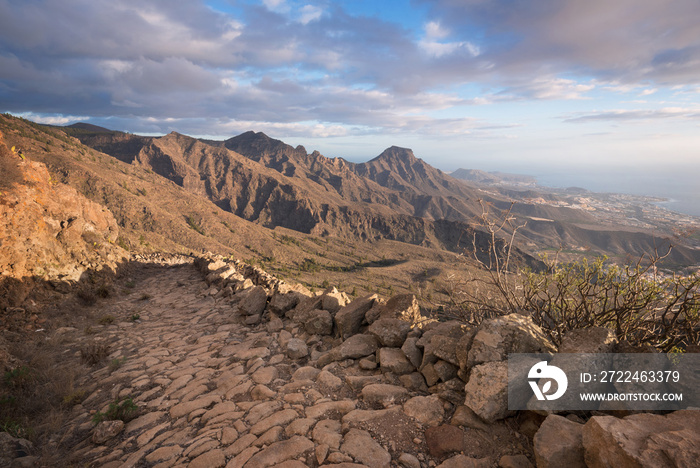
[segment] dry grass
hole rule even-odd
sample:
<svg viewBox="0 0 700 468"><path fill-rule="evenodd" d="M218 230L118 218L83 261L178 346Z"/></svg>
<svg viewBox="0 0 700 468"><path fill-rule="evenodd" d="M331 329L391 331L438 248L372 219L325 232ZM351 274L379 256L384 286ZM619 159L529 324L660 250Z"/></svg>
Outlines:
<svg viewBox="0 0 700 468"><path fill-rule="evenodd" d="M58 341L50 340L37 340L11 343L11 352L22 363L4 374L0 389L0 428L15 436L26 438L35 442L46 439L60 430L70 414L68 410L82 401L88 393L88 389L81 386L82 377L88 374L88 369L69 354L64 353L66 347Z"/></svg>

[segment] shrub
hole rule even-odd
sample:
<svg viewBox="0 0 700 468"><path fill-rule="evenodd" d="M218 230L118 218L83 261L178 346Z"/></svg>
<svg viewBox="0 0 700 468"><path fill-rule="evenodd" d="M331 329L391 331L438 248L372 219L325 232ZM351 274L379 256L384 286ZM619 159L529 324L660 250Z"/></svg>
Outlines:
<svg viewBox="0 0 700 468"><path fill-rule="evenodd" d="M92 420L94 424L107 420L120 420L127 422L134 418L138 410L138 406L133 401L131 397L128 397L123 400L119 399L115 399L109 406L105 414L99 411L93 416Z"/></svg>
<svg viewBox="0 0 700 468"><path fill-rule="evenodd" d="M486 318L508 313L528 313L557 345L568 330L598 326L613 329L619 340L625 340L634 345L651 345L662 351L681 350L700 343L700 275L683 276L678 274L659 276L656 265L670 254L670 250L663 255L643 255L635 264L623 266L608 264L606 256L590 261L586 259L564 264L543 257L545 268L538 272L523 268L514 273L508 271L514 236L520 226L515 226L509 209L500 215L500 221L492 221L486 211L483 217L485 229L492 236L486 263L475 254L477 261L484 269L481 276L457 282L453 277L448 279L446 292L465 320L476 323ZM507 230L510 241L496 241L497 235Z"/></svg>
<svg viewBox="0 0 700 468"><path fill-rule="evenodd" d="M95 365L99 363L106 358L109 353L109 345L103 343L99 343L93 342L87 344L80 349L81 360L85 363L89 365Z"/></svg>

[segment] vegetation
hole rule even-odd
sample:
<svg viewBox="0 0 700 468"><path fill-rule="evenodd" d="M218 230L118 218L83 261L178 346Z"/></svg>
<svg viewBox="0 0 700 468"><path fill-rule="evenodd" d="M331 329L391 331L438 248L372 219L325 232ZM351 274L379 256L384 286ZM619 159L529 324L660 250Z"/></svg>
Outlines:
<svg viewBox="0 0 700 468"><path fill-rule="evenodd" d="M563 335L569 330L597 326L613 329L619 340L625 340L634 345L650 345L666 352L700 344L700 275L660 274L657 266L670 252L642 256L635 264L623 266L608 263L606 256L590 261L586 259L562 264L544 257L545 269L537 272L527 269L509 271L513 240L519 228L509 209L494 218L485 207L481 225L492 237L486 261L478 253L474 243L471 253L487 274L457 281L452 276L446 289L453 306L466 321L477 323L484 319L507 313L525 313L530 315L535 323L542 327L555 343L560 343ZM507 241L498 236L507 233Z"/></svg>
<svg viewBox="0 0 700 468"><path fill-rule="evenodd" d="M203 229L200 225L194 218L192 215L190 215L186 217L186 219L187 223L190 228L202 235L206 235Z"/></svg>
<svg viewBox="0 0 700 468"><path fill-rule="evenodd" d="M131 397L128 397L122 400L120 399L115 399L109 406L105 413L99 411L93 416L92 420L94 424L107 420L120 420L127 422L134 418L138 410L138 406L133 401Z"/></svg>

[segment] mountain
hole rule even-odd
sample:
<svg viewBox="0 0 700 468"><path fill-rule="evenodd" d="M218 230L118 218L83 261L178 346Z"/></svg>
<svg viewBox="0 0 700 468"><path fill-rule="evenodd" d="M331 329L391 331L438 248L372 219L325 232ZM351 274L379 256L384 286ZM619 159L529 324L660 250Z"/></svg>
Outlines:
<svg viewBox="0 0 700 468"><path fill-rule="evenodd" d="M128 203L112 207L116 217L128 225L137 220L135 230L145 226L156 235L160 231L148 223L147 217L168 207L162 215L172 227L164 237L175 243L202 248L203 243L220 252L222 245L252 245L249 240L225 234L207 239L185 240L174 226L196 213L201 223L217 225L205 208L191 209L186 206L212 204L218 217L224 216L228 226L247 221L245 231L252 232L259 228L286 229L308 236L343 239L347 242L388 240L427 248L460 253L472 247L470 232L476 232L478 245L484 245L488 238L480 220L486 208L493 220L499 211L510 209L518 224L526 224L518 233L525 238L518 244L523 248L523 258L550 249L605 255L621 258L649 253L649 247L664 243L652 232L605 224L587 211L561 206L530 202L539 195L532 190L521 192L506 188L499 190L474 185L454 178L417 158L410 149L393 146L365 163L352 163L340 158L328 158L315 151L310 153L302 146L293 147L259 132L247 132L224 141L201 140L173 132L161 137L145 137L78 125L64 131L77 138L70 144L83 144L105 156L96 156L102 168L67 168L59 175L78 187L85 184L77 174L93 183L99 178L103 187L130 174L149 182L148 196L131 196L139 187L127 189L133 206ZM679 265L691 265L700 261L700 251L678 247L670 260ZM96 177L95 171L105 171L103 158L110 156L126 166L119 166L120 175ZM156 200L150 195L174 190L179 194ZM111 203L111 188L100 196L107 203ZM66 164L49 155L50 162L58 167ZM172 200L191 200L179 207ZM255 243L270 235L254 235ZM211 231L221 234L223 223ZM143 213L135 213L136 206L142 206ZM119 193L115 197L123 199L127 194ZM510 208L513 198L520 201Z"/></svg>
<svg viewBox="0 0 700 468"><path fill-rule="evenodd" d="M467 169L461 168L450 173L451 176L457 179L489 185L498 184L517 184L532 185L536 184L536 179L532 176L517 174L513 174L496 171L488 172L475 169Z"/></svg>

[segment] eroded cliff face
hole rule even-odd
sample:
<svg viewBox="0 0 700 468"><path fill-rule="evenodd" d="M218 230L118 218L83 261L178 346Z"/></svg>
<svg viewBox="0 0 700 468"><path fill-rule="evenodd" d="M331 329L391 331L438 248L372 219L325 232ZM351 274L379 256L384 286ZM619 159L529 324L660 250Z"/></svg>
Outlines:
<svg viewBox="0 0 700 468"><path fill-rule="evenodd" d="M126 252L114 244L118 235L118 227L113 215L103 206L88 200L71 187L53 182L45 165L29 160L29 155L24 159L7 147L0 132L0 155L4 166L18 169L20 177L0 188L0 308L21 305L39 283L58 288L62 285L77 282L88 269L98 271L104 268L115 269L117 264L127 256Z"/></svg>

